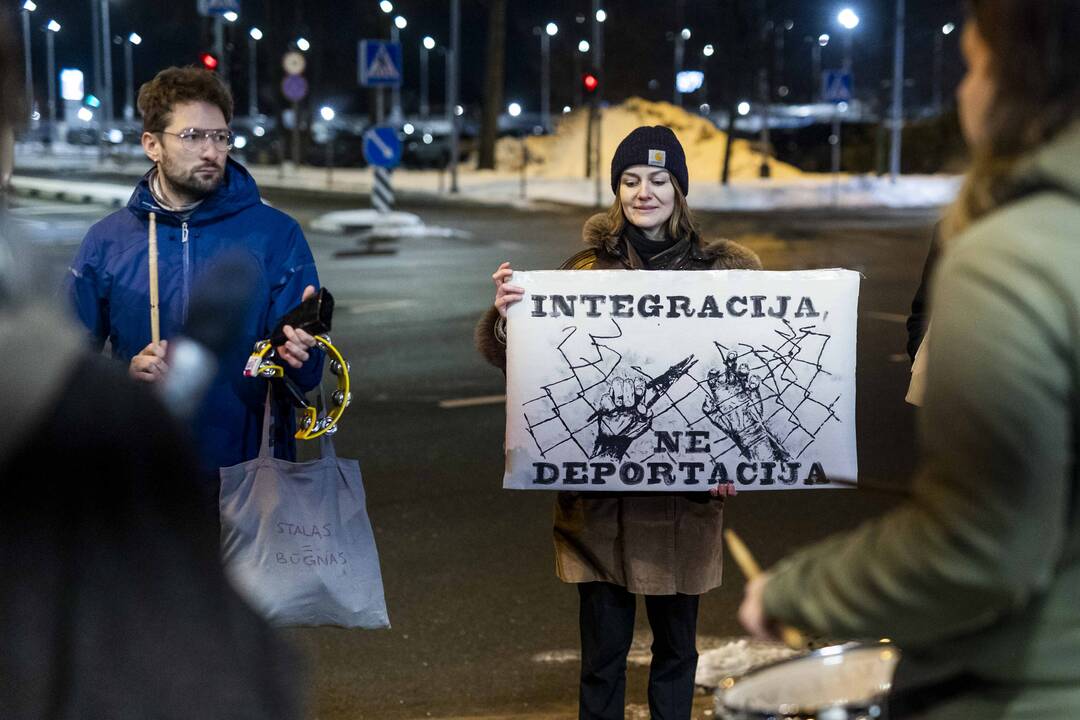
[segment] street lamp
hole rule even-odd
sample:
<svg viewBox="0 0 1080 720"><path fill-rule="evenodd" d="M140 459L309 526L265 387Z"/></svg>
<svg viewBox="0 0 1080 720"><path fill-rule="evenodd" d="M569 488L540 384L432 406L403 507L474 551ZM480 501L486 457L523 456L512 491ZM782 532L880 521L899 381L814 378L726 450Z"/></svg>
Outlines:
<svg viewBox="0 0 1080 720"><path fill-rule="evenodd" d="M684 28L675 36L674 55L674 78L673 103L681 108L682 102L682 95L679 90L677 80L679 75L683 69L683 65L685 49L685 42L691 38L691 32L689 28Z"/></svg>
<svg viewBox="0 0 1080 720"><path fill-rule="evenodd" d="M393 123L401 123L403 116L401 102L401 91L400 82L391 88L391 110L390 121ZM391 27L391 41L394 43L400 43L400 31L404 29L408 26L407 19L400 15L396 15L393 19Z"/></svg>
<svg viewBox="0 0 1080 720"><path fill-rule="evenodd" d="M590 49L590 44L587 40L583 39L578 42L577 52L573 54L574 68L574 75L579 81L575 83L575 106L580 107L583 103L583 95L581 79L583 74L582 63L582 58Z"/></svg>
<svg viewBox="0 0 1080 720"><path fill-rule="evenodd" d="M436 47L436 41L430 36L425 36L422 40L420 50L420 116L426 120L430 114L429 95L429 52Z"/></svg>
<svg viewBox="0 0 1080 720"><path fill-rule="evenodd" d="M235 11L228 11L222 14L222 16L225 21L230 23L234 23L238 20L239 16Z"/></svg>
<svg viewBox="0 0 1080 720"><path fill-rule="evenodd" d="M37 6L32 0L25 0L22 6L22 18L24 43L26 107L26 111L32 119L34 110L33 95L33 84L31 50L30 21L30 14L36 10Z"/></svg>
<svg viewBox="0 0 1080 720"><path fill-rule="evenodd" d="M130 122L134 120L134 99L133 58L133 47L141 44L143 38L133 31L128 37L124 45L125 71L125 79L126 85L124 115L126 121Z"/></svg>
<svg viewBox="0 0 1080 720"><path fill-rule="evenodd" d="M933 80L933 106L936 112L940 112L943 102L943 49L944 39L956 29L956 25L951 22L947 22L941 28L941 32L934 35Z"/></svg>
<svg viewBox="0 0 1080 720"><path fill-rule="evenodd" d="M380 9L386 14L390 14L393 10L394 7L392 2L389 0L382 0L379 4Z"/></svg>
<svg viewBox="0 0 1080 720"><path fill-rule="evenodd" d="M595 16L596 21L600 23L606 22L607 17L607 13L601 9L596 11Z"/></svg>
<svg viewBox="0 0 1080 720"><path fill-rule="evenodd" d="M248 47L249 61L248 79L249 83L248 93L249 93L248 111L249 117L253 118L258 115L258 95L257 72L257 42L263 38L263 32L257 27L252 27L249 31Z"/></svg>
<svg viewBox="0 0 1080 720"><path fill-rule="evenodd" d="M847 31L844 36L844 55L843 68L845 72L851 72L852 68L852 30L859 25L860 19L856 12L850 8L845 8L838 13L837 20L842 27Z"/></svg>
<svg viewBox="0 0 1080 720"><path fill-rule="evenodd" d="M550 38L555 36L558 32L558 25L553 22L548 22L540 34L541 44L541 122L546 133L552 130L550 115Z"/></svg>
<svg viewBox="0 0 1080 720"><path fill-rule="evenodd" d="M508 114L512 117L519 117L522 111L522 107L518 102L513 102L508 105Z"/></svg>
<svg viewBox="0 0 1080 720"><path fill-rule="evenodd" d="M307 52L311 46L309 41L303 37L299 37L295 42L297 48L302 52Z"/></svg>
<svg viewBox="0 0 1080 720"><path fill-rule="evenodd" d="M61 25L54 19L50 19L46 25L47 78L49 125L48 136L51 140L54 131L56 120L56 99L55 76L55 57L54 36L61 30Z"/></svg>
<svg viewBox="0 0 1080 720"><path fill-rule="evenodd" d="M811 60L812 82L810 97L810 102L815 102L820 99L822 80L822 49L827 46L831 39L828 34L822 33L815 39L811 37L807 38L811 45Z"/></svg>

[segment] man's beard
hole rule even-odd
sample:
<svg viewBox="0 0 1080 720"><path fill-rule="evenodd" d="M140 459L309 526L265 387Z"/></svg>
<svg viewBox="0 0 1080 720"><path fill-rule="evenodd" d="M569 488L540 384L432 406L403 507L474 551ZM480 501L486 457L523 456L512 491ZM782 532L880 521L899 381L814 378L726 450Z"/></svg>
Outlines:
<svg viewBox="0 0 1080 720"><path fill-rule="evenodd" d="M185 173L178 169L168 154L163 154L160 170L168 184L176 190L196 200L201 200L215 191L220 185L224 178L224 168L207 163L200 163ZM198 171L212 167L215 171L213 175L198 174Z"/></svg>

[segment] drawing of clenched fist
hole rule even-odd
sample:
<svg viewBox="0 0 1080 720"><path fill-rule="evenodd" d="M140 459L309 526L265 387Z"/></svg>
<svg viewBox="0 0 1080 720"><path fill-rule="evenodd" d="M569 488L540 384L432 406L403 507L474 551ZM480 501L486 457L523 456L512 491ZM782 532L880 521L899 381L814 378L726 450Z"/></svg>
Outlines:
<svg viewBox="0 0 1080 720"><path fill-rule="evenodd" d="M603 456L620 459L624 456L631 443L650 429L654 417L646 402L646 382L640 378L633 379L617 377L610 382L600 398L599 409L591 416L596 418L598 431L593 453L593 457Z"/></svg>
<svg viewBox="0 0 1080 720"><path fill-rule="evenodd" d="M708 393L701 409L713 424L725 434L739 449L740 453L748 460L769 460L786 461L790 455L766 424L760 389L760 378L750 374L747 364L738 364L736 353L729 353L725 361L725 369L723 373L715 369L710 370L707 380Z"/></svg>
<svg viewBox="0 0 1080 720"><path fill-rule="evenodd" d="M657 400L662 395L697 362L692 355L672 366L660 376L647 381L641 378L614 377L605 387L598 402L599 407L587 420L597 420L597 436L592 457L610 457L618 460L624 456L632 443L651 428L654 415L650 409Z"/></svg>

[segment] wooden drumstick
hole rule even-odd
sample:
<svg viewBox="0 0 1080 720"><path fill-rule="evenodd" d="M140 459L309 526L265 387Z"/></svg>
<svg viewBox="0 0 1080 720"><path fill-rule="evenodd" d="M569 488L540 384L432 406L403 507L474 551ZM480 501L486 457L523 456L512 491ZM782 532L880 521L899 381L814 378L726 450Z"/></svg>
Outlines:
<svg viewBox="0 0 1080 720"><path fill-rule="evenodd" d="M732 529L728 529L723 532L725 540L732 555L740 569L749 582L762 574L760 567L738 535ZM787 625L780 624L778 628L782 641L791 649L802 650L806 648L807 642L802 633L797 629Z"/></svg>
<svg viewBox="0 0 1080 720"><path fill-rule="evenodd" d="M158 255L156 225L156 216L155 212L149 212L149 221L148 251L149 259L149 297L152 341L155 346L160 342L158 271Z"/></svg>

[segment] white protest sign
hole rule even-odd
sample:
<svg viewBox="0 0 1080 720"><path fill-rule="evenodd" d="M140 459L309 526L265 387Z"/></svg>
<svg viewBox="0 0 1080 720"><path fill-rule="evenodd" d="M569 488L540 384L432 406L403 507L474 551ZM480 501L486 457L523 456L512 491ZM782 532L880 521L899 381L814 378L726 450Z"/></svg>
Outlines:
<svg viewBox="0 0 1080 720"><path fill-rule="evenodd" d="M855 429L855 359L859 274L848 270L780 272L734 271L515 271L511 282L525 289L524 299L509 308L507 328L507 411L505 488L592 491L703 491L722 483L735 483L738 490L829 488L829 477L852 482L857 476Z"/></svg>

